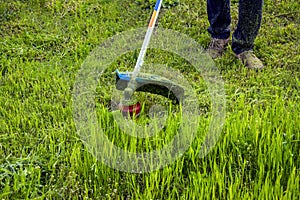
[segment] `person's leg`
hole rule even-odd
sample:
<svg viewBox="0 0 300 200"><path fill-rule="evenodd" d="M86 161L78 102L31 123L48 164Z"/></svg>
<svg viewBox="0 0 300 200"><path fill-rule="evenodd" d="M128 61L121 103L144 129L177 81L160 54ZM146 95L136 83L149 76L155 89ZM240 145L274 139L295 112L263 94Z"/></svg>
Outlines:
<svg viewBox="0 0 300 200"><path fill-rule="evenodd" d="M209 24L210 22L210 27L208 28L208 32L209 32L211 36L211 40L207 50L208 53L212 58L216 58L221 56L225 48L229 41L230 33L230 25L231 21L230 10L230 0L207 0L207 9Z"/></svg>
<svg viewBox="0 0 300 200"><path fill-rule="evenodd" d="M248 51L253 49L253 47L254 41L257 36L258 32L260 28L262 16L262 12L263 0L239 0L239 13L238 24L232 38L232 49L234 53L238 55L239 54L245 51Z"/></svg>
<svg viewBox="0 0 300 200"><path fill-rule="evenodd" d="M231 21L230 10L230 0L207 0L207 8L208 18L210 25L209 29L208 27L208 32L210 33L212 38L223 39L225 39L229 38L230 34L230 25Z"/></svg>
<svg viewBox="0 0 300 200"><path fill-rule="evenodd" d="M261 25L262 13L263 0L239 0L239 15L238 24L232 38L232 50L240 60L244 63L246 67L253 69L262 69L264 66L260 59L256 57L252 50L255 38L256 38Z"/></svg>

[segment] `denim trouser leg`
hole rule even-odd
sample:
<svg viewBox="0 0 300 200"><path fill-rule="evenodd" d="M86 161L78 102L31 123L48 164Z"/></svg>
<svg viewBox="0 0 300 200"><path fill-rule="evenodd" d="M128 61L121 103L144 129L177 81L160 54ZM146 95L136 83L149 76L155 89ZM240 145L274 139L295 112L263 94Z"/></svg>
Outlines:
<svg viewBox="0 0 300 200"><path fill-rule="evenodd" d="M236 29L233 35L232 42L232 50L237 54L239 54L243 52L248 50L252 50L253 48L254 41L257 36L261 23L262 16L262 12L263 0L240 0L239 3L239 15L238 24Z"/></svg>
<svg viewBox="0 0 300 200"><path fill-rule="evenodd" d="M238 24L236 29L233 35L232 44L232 49L237 55L243 51L252 50L254 41L257 35L261 24L262 12L263 0L239 0L239 15ZM230 36L230 30L229 28L231 20L230 13L230 0L207 0L207 9L208 17L210 24L208 31L213 38L225 39Z"/></svg>
<svg viewBox="0 0 300 200"><path fill-rule="evenodd" d="M207 7L208 19L210 23L210 28L209 26L208 31L211 35L211 37L221 39L225 39L229 38L230 34L230 25L231 21L230 10L230 0L207 0Z"/></svg>

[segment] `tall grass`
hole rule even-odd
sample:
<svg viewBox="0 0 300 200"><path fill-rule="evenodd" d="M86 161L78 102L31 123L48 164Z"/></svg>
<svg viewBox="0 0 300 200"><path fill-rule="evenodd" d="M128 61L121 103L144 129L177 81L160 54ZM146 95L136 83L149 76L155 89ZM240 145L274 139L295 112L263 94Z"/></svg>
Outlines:
<svg viewBox="0 0 300 200"><path fill-rule="evenodd" d="M266 69L260 72L246 70L228 49L223 57L216 61L224 79L227 98L226 122L219 141L209 154L203 158L198 157L205 133L210 120L210 102L200 75L186 61L167 53L150 51L147 56L147 63L163 63L181 72L192 85L199 97L201 112L198 134L191 146L181 158L161 169L152 172L140 174L122 172L111 168L98 161L76 133L76 129L72 115L72 97L71 93L76 74L87 55L99 44L120 31L145 26L150 15L149 2L121 1L67 1L53 0L9 1L0 2L0 70L1 74L0 87L0 199L7 199L299 199L300 177L300 119L299 26L299 3L295 1L265 1L263 24L254 50L266 65ZM197 1L183 0L175 7L170 0L170 6L162 9L158 25L185 33L196 40L204 46L209 43L209 36L206 31L208 24L205 11L205 1ZM119 128L106 107L109 103L113 78L109 69L101 79L102 83L107 83L103 90L98 91L97 114L100 122L104 124L107 136L117 145L132 151L160 148L172 138L173 131L162 132L154 139L138 140L123 133ZM136 52L124 56L112 64L111 70L117 68L132 69L136 58ZM237 2L232 2L233 24L237 18ZM169 121L168 125L172 129L176 128L174 121Z"/></svg>

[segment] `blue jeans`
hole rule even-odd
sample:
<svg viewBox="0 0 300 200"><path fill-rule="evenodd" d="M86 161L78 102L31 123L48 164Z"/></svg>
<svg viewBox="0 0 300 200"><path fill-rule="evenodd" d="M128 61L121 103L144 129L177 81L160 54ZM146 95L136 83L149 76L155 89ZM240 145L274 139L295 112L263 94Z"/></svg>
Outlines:
<svg viewBox="0 0 300 200"><path fill-rule="evenodd" d="M232 49L234 53L239 54L245 51L253 49L253 44L255 39L257 35L261 24L263 0L239 0L239 11L237 28L235 30L232 37ZM230 37L230 25L231 21L230 10L230 0L207 0L207 7L208 19L210 23L210 28L209 26L208 31L213 38L226 39Z"/></svg>

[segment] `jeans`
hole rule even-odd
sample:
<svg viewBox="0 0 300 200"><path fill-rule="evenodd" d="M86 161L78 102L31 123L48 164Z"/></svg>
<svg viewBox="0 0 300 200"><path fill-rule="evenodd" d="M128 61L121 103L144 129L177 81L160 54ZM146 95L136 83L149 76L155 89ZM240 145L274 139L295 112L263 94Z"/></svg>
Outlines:
<svg viewBox="0 0 300 200"><path fill-rule="evenodd" d="M237 28L235 30L232 37L232 49L234 53L239 54L245 51L252 50L254 41L258 33L259 29L261 25L262 13L263 0L239 0L239 11ZM226 39L230 37L230 25L231 21L230 10L230 0L207 0L207 7L208 19L210 23L210 28L209 26L208 31L211 35L211 37L221 39Z"/></svg>

